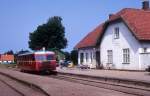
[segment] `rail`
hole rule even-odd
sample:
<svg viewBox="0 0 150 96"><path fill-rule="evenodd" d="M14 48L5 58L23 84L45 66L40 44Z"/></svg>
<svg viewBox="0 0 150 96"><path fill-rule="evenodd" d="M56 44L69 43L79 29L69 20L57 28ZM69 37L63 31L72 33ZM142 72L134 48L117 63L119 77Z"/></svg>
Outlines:
<svg viewBox="0 0 150 96"><path fill-rule="evenodd" d="M122 84L121 82L107 82L107 80L103 80L105 81L95 79L82 77L80 76L81 77L75 76L73 76L65 74L57 74L59 75L51 76L50 77L57 79L63 80L71 82L78 83L82 84L96 87L101 88L112 90L125 93L128 94L134 95L137 96L150 96L150 88L148 87L139 86L126 84Z"/></svg>

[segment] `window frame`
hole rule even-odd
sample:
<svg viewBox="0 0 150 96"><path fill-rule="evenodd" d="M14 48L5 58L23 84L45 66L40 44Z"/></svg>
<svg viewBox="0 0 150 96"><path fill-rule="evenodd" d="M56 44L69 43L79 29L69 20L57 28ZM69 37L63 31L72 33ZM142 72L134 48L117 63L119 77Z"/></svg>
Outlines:
<svg viewBox="0 0 150 96"><path fill-rule="evenodd" d="M84 53L80 53L80 63L83 63L84 61Z"/></svg>
<svg viewBox="0 0 150 96"><path fill-rule="evenodd" d="M115 27L114 30L114 39L119 39L120 31L119 27Z"/></svg>
<svg viewBox="0 0 150 96"><path fill-rule="evenodd" d="M84 54L87 56L85 56L86 60L87 63L89 60L89 53L88 52Z"/></svg>
<svg viewBox="0 0 150 96"><path fill-rule="evenodd" d="M123 64L130 64L130 49L128 48L124 48L123 51Z"/></svg>
<svg viewBox="0 0 150 96"><path fill-rule="evenodd" d="M143 49L143 53L147 53L147 49L149 48L145 47Z"/></svg>
<svg viewBox="0 0 150 96"><path fill-rule="evenodd" d="M113 64L113 51L111 50L107 50L107 64Z"/></svg>
<svg viewBox="0 0 150 96"><path fill-rule="evenodd" d="M93 53L91 51L90 55L91 63L93 62Z"/></svg>

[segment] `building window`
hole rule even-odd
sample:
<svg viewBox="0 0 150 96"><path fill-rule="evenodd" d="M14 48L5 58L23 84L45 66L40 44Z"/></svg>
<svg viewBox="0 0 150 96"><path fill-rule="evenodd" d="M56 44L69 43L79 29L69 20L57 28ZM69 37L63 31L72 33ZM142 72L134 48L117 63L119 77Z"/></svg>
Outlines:
<svg viewBox="0 0 150 96"><path fill-rule="evenodd" d="M143 53L147 53L147 48L143 48Z"/></svg>
<svg viewBox="0 0 150 96"><path fill-rule="evenodd" d="M123 63L130 63L130 52L128 47L127 49L123 49Z"/></svg>
<svg viewBox="0 0 150 96"><path fill-rule="evenodd" d="M119 27L115 27L114 30L114 39L119 39Z"/></svg>
<svg viewBox="0 0 150 96"><path fill-rule="evenodd" d="M83 63L84 55L83 53L80 53L80 59L81 65Z"/></svg>
<svg viewBox="0 0 150 96"><path fill-rule="evenodd" d="M90 54L86 53L86 62L88 62L88 58L89 56L88 55Z"/></svg>
<svg viewBox="0 0 150 96"><path fill-rule="evenodd" d="M113 54L112 50L107 50L108 62L108 64L112 64L113 62Z"/></svg>
<svg viewBox="0 0 150 96"><path fill-rule="evenodd" d="M90 56L91 58L91 64L93 60L93 56L92 51Z"/></svg>

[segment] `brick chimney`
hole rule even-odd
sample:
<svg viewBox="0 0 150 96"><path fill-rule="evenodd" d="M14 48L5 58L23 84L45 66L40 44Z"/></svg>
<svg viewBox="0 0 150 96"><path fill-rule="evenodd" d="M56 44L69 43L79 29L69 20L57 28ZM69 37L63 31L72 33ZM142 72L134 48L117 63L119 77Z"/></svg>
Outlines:
<svg viewBox="0 0 150 96"><path fill-rule="evenodd" d="M149 0L146 0L142 2L142 9L145 10L149 10Z"/></svg>
<svg viewBox="0 0 150 96"><path fill-rule="evenodd" d="M111 19L114 15L115 14L109 14L109 19Z"/></svg>

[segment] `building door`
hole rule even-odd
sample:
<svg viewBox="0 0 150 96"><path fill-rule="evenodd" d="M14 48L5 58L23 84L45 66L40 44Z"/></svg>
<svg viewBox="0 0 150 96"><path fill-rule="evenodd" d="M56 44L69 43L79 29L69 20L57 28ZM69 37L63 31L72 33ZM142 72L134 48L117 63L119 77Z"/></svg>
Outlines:
<svg viewBox="0 0 150 96"><path fill-rule="evenodd" d="M96 51L96 68L99 69L100 69L100 51Z"/></svg>
<svg viewBox="0 0 150 96"><path fill-rule="evenodd" d="M112 68L113 60L113 51L111 50L107 50L107 68L110 69Z"/></svg>
<svg viewBox="0 0 150 96"><path fill-rule="evenodd" d="M80 53L80 63L83 64L84 54L82 53Z"/></svg>

